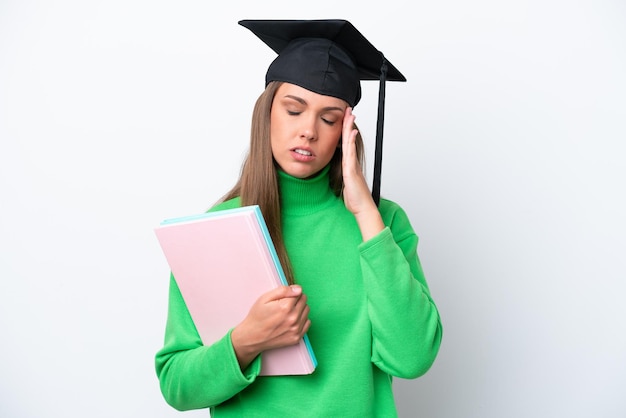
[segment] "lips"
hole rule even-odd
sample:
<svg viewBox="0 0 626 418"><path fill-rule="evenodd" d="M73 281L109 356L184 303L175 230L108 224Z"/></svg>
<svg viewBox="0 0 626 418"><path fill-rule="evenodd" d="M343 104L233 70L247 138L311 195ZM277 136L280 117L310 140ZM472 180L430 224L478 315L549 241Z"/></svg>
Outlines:
<svg viewBox="0 0 626 418"><path fill-rule="evenodd" d="M300 147L297 147L290 150L292 157L295 161L303 162L304 163L308 163L314 160L315 156L313 152L309 149Z"/></svg>
<svg viewBox="0 0 626 418"><path fill-rule="evenodd" d="M309 151L308 150L299 148L296 148L292 150L292 151L301 155L308 156L312 156L312 153Z"/></svg>

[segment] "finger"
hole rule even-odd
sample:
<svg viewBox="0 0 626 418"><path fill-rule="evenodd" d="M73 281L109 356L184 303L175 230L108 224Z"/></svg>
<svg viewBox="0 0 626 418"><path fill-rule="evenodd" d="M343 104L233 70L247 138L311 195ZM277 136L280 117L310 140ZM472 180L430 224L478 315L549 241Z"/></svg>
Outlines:
<svg viewBox="0 0 626 418"><path fill-rule="evenodd" d="M354 171L358 171L359 166L356 149L356 138L358 131L354 126L354 116L349 108L344 116L344 127L342 139L342 164L344 177Z"/></svg>
<svg viewBox="0 0 626 418"><path fill-rule="evenodd" d="M304 325L302 329L301 330L301 335L303 335L309 331L311 324L311 322L308 318Z"/></svg>
<svg viewBox="0 0 626 418"><path fill-rule="evenodd" d="M356 135L356 131L354 128L354 122L356 118L352 112L352 108L348 107L344 114L342 136L342 146L346 147L350 142Z"/></svg>
<svg viewBox="0 0 626 418"><path fill-rule="evenodd" d="M301 320L301 318L306 318L308 315L309 311L309 307L307 303L307 299L306 295L303 294L297 301L293 308L293 311L297 314L298 318L298 320Z"/></svg>
<svg viewBox="0 0 626 418"><path fill-rule="evenodd" d="M264 302L268 302L275 301L287 298L299 298L302 294L302 290L301 286L297 285L292 285L290 286L281 286L277 288L271 290L267 292L261 296Z"/></svg>
<svg viewBox="0 0 626 418"><path fill-rule="evenodd" d="M295 329L294 330L300 338L306 333L310 326L311 322L308 316L310 311L308 305L305 305L296 322L294 322Z"/></svg>
<svg viewBox="0 0 626 418"><path fill-rule="evenodd" d="M310 322L309 317L310 309L308 305L305 305L305 306L300 316L301 320L300 322L307 323L305 322Z"/></svg>

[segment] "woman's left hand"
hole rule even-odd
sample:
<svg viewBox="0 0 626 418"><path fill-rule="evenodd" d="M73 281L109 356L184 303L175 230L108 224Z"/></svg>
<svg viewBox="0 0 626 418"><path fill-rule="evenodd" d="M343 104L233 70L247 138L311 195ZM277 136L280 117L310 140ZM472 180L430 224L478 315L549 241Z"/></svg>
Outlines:
<svg viewBox="0 0 626 418"><path fill-rule="evenodd" d="M342 169L344 186L343 191L344 202L348 210L353 213L361 230L364 242L384 229L384 225L377 207L372 197L357 156L356 147L356 136L358 132L354 125L355 117L352 112L352 108L348 107L344 115L342 137Z"/></svg>

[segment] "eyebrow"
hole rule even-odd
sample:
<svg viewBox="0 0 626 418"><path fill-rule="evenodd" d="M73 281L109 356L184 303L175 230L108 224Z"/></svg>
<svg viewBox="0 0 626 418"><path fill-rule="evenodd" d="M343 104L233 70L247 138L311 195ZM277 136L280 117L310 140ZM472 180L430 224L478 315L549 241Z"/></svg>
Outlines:
<svg viewBox="0 0 626 418"><path fill-rule="evenodd" d="M305 105L308 103L302 98L297 96L291 95L286 95L283 97L292 99L300 103L301 104ZM340 107L336 106L329 106L322 109L325 111L329 111L338 110L344 113L345 109L345 108Z"/></svg>

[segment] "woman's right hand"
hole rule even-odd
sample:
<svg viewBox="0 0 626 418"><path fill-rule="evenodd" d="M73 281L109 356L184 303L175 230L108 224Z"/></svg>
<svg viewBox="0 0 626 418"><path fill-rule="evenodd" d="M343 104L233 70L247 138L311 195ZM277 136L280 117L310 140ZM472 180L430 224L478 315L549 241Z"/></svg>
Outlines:
<svg viewBox="0 0 626 418"><path fill-rule="evenodd" d="M259 297L253 305L245 319L232 330L231 337L232 344L242 371L262 352L266 350L296 344L309 329L310 321L308 317L309 311L306 296L299 285L277 287Z"/></svg>

